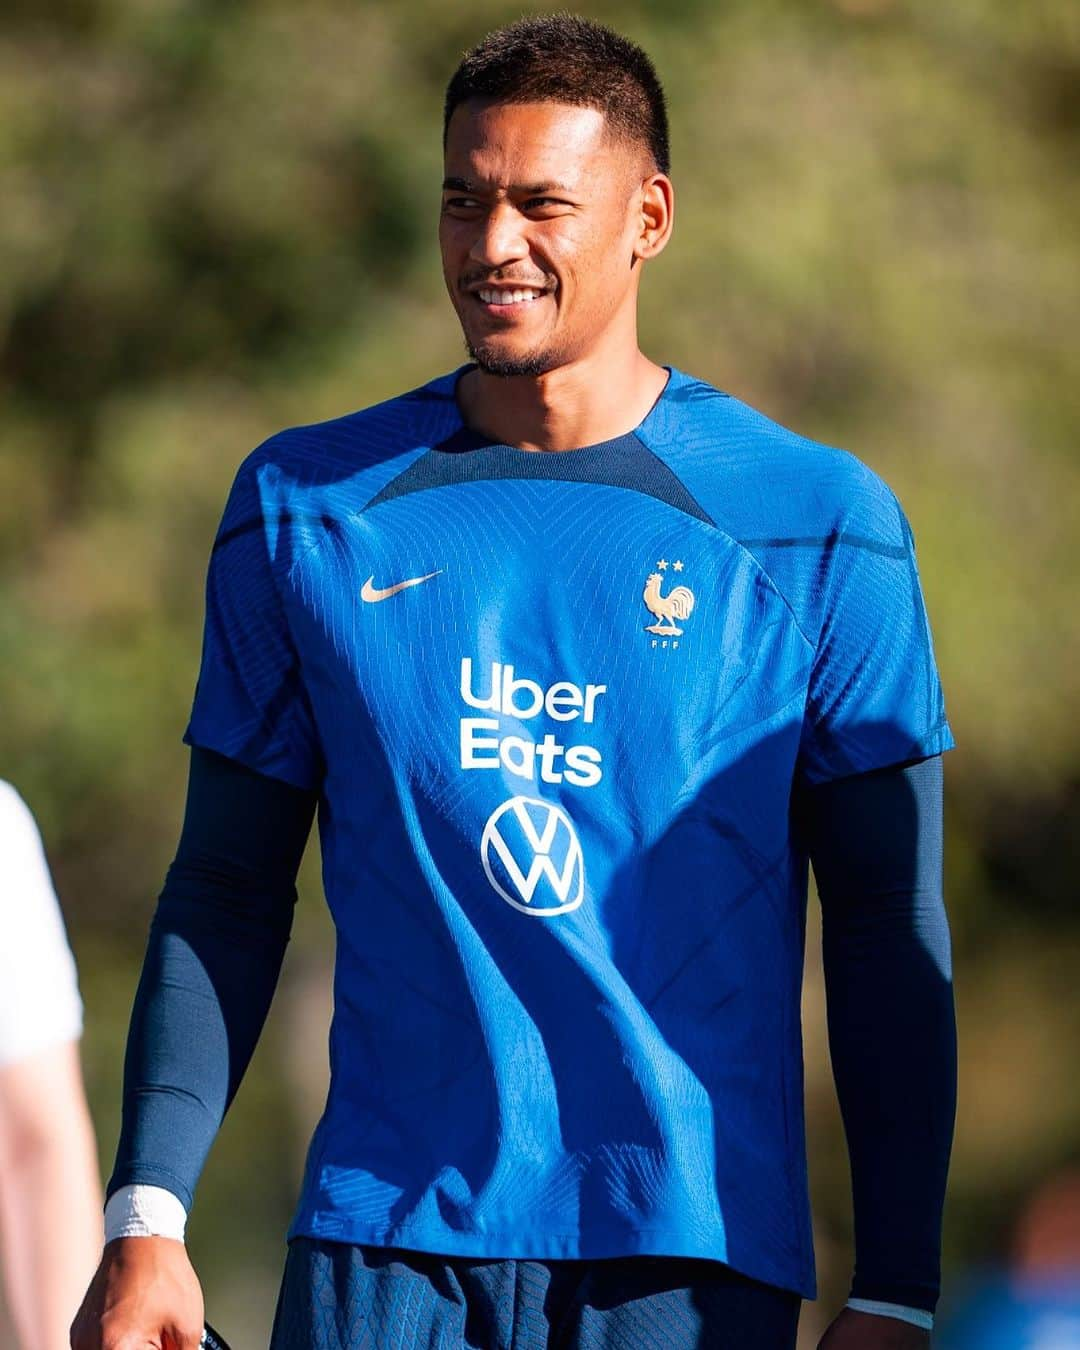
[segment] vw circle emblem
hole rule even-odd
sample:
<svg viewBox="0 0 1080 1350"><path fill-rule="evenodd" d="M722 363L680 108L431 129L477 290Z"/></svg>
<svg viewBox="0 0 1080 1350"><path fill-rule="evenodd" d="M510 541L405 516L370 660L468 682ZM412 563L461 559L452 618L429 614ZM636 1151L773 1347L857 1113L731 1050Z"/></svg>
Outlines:
<svg viewBox="0 0 1080 1350"><path fill-rule="evenodd" d="M548 917L570 912L581 905L584 894L584 864L580 843L570 819L558 805L533 798L517 796L500 805L491 815L483 830L480 849L485 874L492 887L510 906L528 915Z"/></svg>

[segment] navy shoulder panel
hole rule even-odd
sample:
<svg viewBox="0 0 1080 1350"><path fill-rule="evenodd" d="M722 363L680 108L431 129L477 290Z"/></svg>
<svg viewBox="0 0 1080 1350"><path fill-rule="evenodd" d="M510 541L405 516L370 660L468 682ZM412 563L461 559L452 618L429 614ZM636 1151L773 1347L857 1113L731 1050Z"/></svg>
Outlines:
<svg viewBox="0 0 1080 1350"><path fill-rule="evenodd" d="M414 460L369 501L366 510L410 494L461 483L500 479L533 479L600 484L649 495L710 525L713 520L666 463L650 450L634 432L590 447L568 451L533 452L491 442L462 426L436 447Z"/></svg>

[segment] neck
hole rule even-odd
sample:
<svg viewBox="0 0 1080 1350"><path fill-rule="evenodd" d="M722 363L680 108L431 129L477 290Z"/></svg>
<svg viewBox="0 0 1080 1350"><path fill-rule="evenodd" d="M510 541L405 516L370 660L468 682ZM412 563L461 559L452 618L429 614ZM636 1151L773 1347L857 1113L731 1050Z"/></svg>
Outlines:
<svg viewBox="0 0 1080 1350"><path fill-rule="evenodd" d="M457 400L466 425L494 441L533 451L561 451L594 444L624 435L640 424L664 389L669 373L648 359L635 347L623 353L588 356L536 377L496 377L477 368L466 373L458 383Z"/></svg>

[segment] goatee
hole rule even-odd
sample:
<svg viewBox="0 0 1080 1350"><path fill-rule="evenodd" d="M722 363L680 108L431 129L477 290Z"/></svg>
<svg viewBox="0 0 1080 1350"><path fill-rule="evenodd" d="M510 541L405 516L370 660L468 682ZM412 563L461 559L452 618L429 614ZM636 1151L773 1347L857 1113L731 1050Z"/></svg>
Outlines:
<svg viewBox="0 0 1080 1350"><path fill-rule="evenodd" d="M490 375L503 378L522 377L537 377L546 373L559 364L550 352L538 351L522 357L499 356L482 346L476 348L467 342L466 346L470 357L482 371Z"/></svg>

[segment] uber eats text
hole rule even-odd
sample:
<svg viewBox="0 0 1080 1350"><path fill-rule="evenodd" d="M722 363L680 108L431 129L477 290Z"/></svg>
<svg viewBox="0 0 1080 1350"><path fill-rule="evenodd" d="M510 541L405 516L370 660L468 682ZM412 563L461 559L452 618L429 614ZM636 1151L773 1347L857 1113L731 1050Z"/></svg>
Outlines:
<svg viewBox="0 0 1080 1350"><path fill-rule="evenodd" d="M566 783L583 787L595 786L602 780L601 752L588 744L564 745L551 731L538 740L514 734L501 736L500 716L520 722L543 715L555 721L593 723L598 699L608 686L588 683L583 687L566 680L555 681L546 690L533 680L517 677L513 666L492 661L489 672L474 672L472 658L461 659L460 693L467 706L499 716L460 718L460 757L462 769L498 769L501 765L520 778L549 783Z"/></svg>

